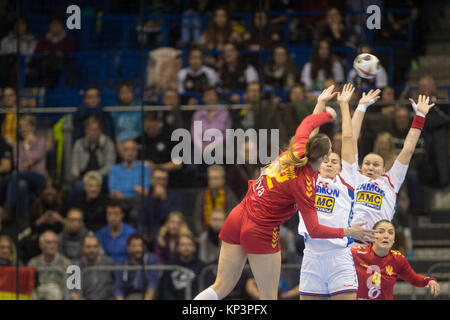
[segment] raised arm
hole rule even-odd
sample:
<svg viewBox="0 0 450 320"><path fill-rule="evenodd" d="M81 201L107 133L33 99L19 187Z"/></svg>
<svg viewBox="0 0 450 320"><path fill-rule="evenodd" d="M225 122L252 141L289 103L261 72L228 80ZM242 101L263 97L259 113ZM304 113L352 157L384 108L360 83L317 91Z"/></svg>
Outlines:
<svg viewBox="0 0 450 320"><path fill-rule="evenodd" d="M404 165L408 165L412 157L415 150L416 145L420 137L425 121L426 116L429 111L435 104L428 104L430 97L423 95L419 95L417 105L412 98L410 100L414 109L416 113L413 122L405 140L403 147L396 160Z"/></svg>
<svg viewBox="0 0 450 320"><path fill-rule="evenodd" d="M378 89L374 91L370 90L367 94L363 93L361 98L355 111L352 119L353 141L353 149L355 154L359 153L358 152L358 147L357 143L365 113L368 107L377 101L380 97L379 95L382 90Z"/></svg>
<svg viewBox="0 0 450 320"><path fill-rule="evenodd" d="M354 92L355 88L350 84L345 84L343 88L342 93L338 93L338 101L340 106L342 121L342 138L341 159L345 161L350 164L353 164L355 161L353 140L352 121L350 114L349 107L349 102Z"/></svg>
<svg viewBox="0 0 450 320"><path fill-rule="evenodd" d="M326 106L325 104L335 96L339 93L337 92L332 93L335 87L336 86L332 85L327 88L319 95L317 99L317 103L314 109L312 114L317 114L326 111ZM310 137L314 136L315 135L319 132L319 127L317 127L311 132Z"/></svg>

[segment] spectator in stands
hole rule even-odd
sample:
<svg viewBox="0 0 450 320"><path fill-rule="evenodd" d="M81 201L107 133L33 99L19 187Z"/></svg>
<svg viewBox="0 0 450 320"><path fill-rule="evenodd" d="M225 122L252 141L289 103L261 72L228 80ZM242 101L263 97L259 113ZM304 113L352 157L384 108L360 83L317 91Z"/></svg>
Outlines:
<svg viewBox="0 0 450 320"><path fill-rule="evenodd" d="M32 59L29 83L32 86L44 87L53 89L57 87L62 72L66 71L66 84L73 84L74 76L71 54L75 52L75 43L72 37L66 34L64 29L65 21L59 17L51 17L49 20L49 32L39 40L33 53L43 55Z"/></svg>
<svg viewBox="0 0 450 320"><path fill-rule="evenodd" d="M360 89L377 88L381 88L379 89L385 88L388 84L388 75L385 68L380 64L380 69L375 78L373 79L367 79L360 77L355 69L352 67L347 76L347 82L353 84L356 88ZM374 54L371 45L363 45L358 48L356 55L365 53L370 54Z"/></svg>
<svg viewBox="0 0 450 320"><path fill-rule="evenodd" d="M252 23L251 27L249 31L245 33L243 39L248 50L257 51L261 49L272 49L280 41L280 37L278 33L272 28L268 20L267 13L264 11L256 11L253 16ZM261 38L260 33L262 36Z"/></svg>
<svg viewBox="0 0 450 320"><path fill-rule="evenodd" d="M46 139L36 136L36 118L32 115L27 114L20 117L19 124L19 132L21 140L18 145L18 152L16 143L13 147L14 163L17 163L17 155L19 152L19 165L11 176L7 191L6 210L10 210L16 205L17 195L17 183L18 185L18 191L21 199L19 209L21 217L29 216L29 204L37 194L42 186L47 176L46 161Z"/></svg>
<svg viewBox="0 0 450 320"><path fill-rule="evenodd" d="M172 3L167 1L161 0L153 0L147 4L143 8L144 12L143 13L146 17L150 15L154 16L150 18L145 20L144 25L138 24L137 28L136 28L138 39L139 44L145 46L163 46L163 31L167 26L164 25L164 17L169 14L174 12L174 8ZM133 14L137 13L136 9Z"/></svg>
<svg viewBox="0 0 450 320"><path fill-rule="evenodd" d="M12 161L12 148L1 135L0 138L0 203L5 204L6 192L13 166Z"/></svg>
<svg viewBox="0 0 450 320"><path fill-rule="evenodd" d="M72 207L79 208L84 214L84 222L87 229L96 232L107 223L106 218L106 208L108 201L107 195L101 192L102 184L102 176L96 171L88 171L83 177L83 194L76 202L72 203Z"/></svg>
<svg viewBox="0 0 450 320"><path fill-rule="evenodd" d="M176 257L179 238L183 235L193 235L187 224L184 216L181 212L177 211L173 211L169 213L169 214L164 224L158 231L157 238L154 245L155 254L159 257L162 263L166 263Z"/></svg>
<svg viewBox="0 0 450 320"><path fill-rule="evenodd" d="M391 87L384 87L382 93L381 99L380 101L384 103L391 103L393 104L388 104L381 106L381 111L380 109L381 114L388 116L393 114L396 110L396 106L392 103L395 99L395 92L393 88Z"/></svg>
<svg viewBox="0 0 450 320"><path fill-rule="evenodd" d="M13 240L7 235L0 235L0 266L16 266L18 257L17 256L17 251L16 246ZM18 264L20 265L18 266L23 266L22 262L19 260Z"/></svg>
<svg viewBox="0 0 450 320"><path fill-rule="evenodd" d="M9 112L11 113L2 114L0 115L1 123L1 134L8 144L12 145L16 142L17 124L16 112ZM4 87L2 95L2 108L12 109L17 108L17 100L18 98L16 90L12 87Z"/></svg>
<svg viewBox="0 0 450 320"><path fill-rule="evenodd" d="M297 116L297 121L299 125L304 118L312 113L314 109L315 103L307 94L305 91L305 86L302 84L296 84L289 90L289 107L295 109Z"/></svg>
<svg viewBox="0 0 450 320"><path fill-rule="evenodd" d="M126 140L133 139L142 134L141 112L137 111L131 111L127 112L112 112L111 115L113 121L116 138L115 142L117 146L121 146L119 144ZM119 105L121 107L128 107L136 105L135 100L135 89L133 83L125 80L120 82L117 87L117 93Z"/></svg>
<svg viewBox="0 0 450 320"><path fill-rule="evenodd" d="M106 300L112 297L114 281L114 271L94 270L96 269L86 270L88 268L99 266L114 266L115 264L111 258L101 253L99 240L94 234L90 234L82 239L82 258L73 262L73 264L79 266L80 270L83 274L81 278L81 289L79 290L75 289L70 291L70 298L73 300L77 300L81 299L86 300Z"/></svg>
<svg viewBox="0 0 450 320"><path fill-rule="evenodd" d="M218 149L223 151L222 155L224 156L225 152L224 148L227 136L225 131L232 128L232 122L230 114L227 110L218 110L208 109L208 106L213 106L217 105L219 101L219 97L215 87L208 87L203 92L203 102L205 106L205 109L198 110L193 114L191 126L191 134L194 147L202 153L208 145L210 150L218 148ZM215 139L212 141L204 141L203 138L205 132L210 129L215 129L220 131L221 135L213 138Z"/></svg>
<svg viewBox="0 0 450 320"><path fill-rule="evenodd" d="M207 172L207 177L208 183L207 187L200 192L197 197L194 212L194 229L196 234L199 235L210 227L210 220L213 209L218 208L223 210L228 213L238 204L238 200L233 192L226 183L226 173L224 167L220 165L213 165L208 167Z"/></svg>
<svg viewBox="0 0 450 320"><path fill-rule="evenodd" d="M217 7L214 11L211 18L210 18L208 26L204 33L200 36L199 43L203 49L208 50L223 50L226 43L232 42L233 43L239 43L241 39L238 33L234 31L226 9L222 7Z"/></svg>
<svg viewBox="0 0 450 320"><path fill-rule="evenodd" d="M182 211L183 208L181 196L175 191L168 188L169 182L169 174L166 170L159 168L152 171L151 182L149 193L144 199L140 208L138 230L150 239L154 239L158 230L165 222L170 212L175 211Z"/></svg>
<svg viewBox="0 0 450 320"><path fill-rule="evenodd" d="M84 174L90 171L98 171L102 177L102 179L106 179L110 170L116 162L116 152L114 143L108 136L103 133L101 121L95 117L90 117L84 121L85 136L77 140L74 145L72 153L72 167L71 171L74 179L72 183L72 188L71 199L77 199L81 196L83 185L82 181Z"/></svg>
<svg viewBox="0 0 450 320"><path fill-rule="evenodd" d="M204 65L203 60L203 51L197 48L194 48L190 50L188 62L189 62L189 66L180 70L178 74L178 90L179 94L192 93L198 93L203 91L206 87L210 86L214 86L218 83L218 78L217 74L215 70L209 67ZM194 96L184 100L189 104L199 104L198 99Z"/></svg>
<svg viewBox="0 0 450 320"><path fill-rule="evenodd" d="M317 31L315 35L316 41L325 40L329 41L330 45L333 47L347 47L354 48L356 43L356 36L351 28L347 27L338 8L332 7L327 10L325 23L317 29Z"/></svg>
<svg viewBox="0 0 450 320"><path fill-rule="evenodd" d="M101 228L96 234L106 254L114 260L116 264L124 260L127 255L126 245L129 237L137 231L134 228L123 221L124 219L124 213L122 208L119 203L115 201L110 201L106 208L106 213L107 225Z"/></svg>
<svg viewBox="0 0 450 320"><path fill-rule="evenodd" d="M151 169L140 161L137 161L138 150L136 142L133 140L127 140L122 143L121 149L122 162L113 166L109 171L108 182L109 194L112 199L120 200L127 214L127 221L134 226L136 225L138 216L138 208L140 204L141 197L147 196L149 191Z"/></svg>
<svg viewBox="0 0 450 320"><path fill-rule="evenodd" d="M33 54L37 43L37 41L33 35L28 31L28 20L24 17L19 17L14 24L14 29L9 32L5 37L1 39L0 46L0 86L15 86L17 79L17 62L16 58L17 48L17 40L18 42L17 34L19 35L20 47L20 54L25 55ZM26 63L28 64L30 58L26 58ZM27 72L27 66L25 66L25 75Z"/></svg>
<svg viewBox="0 0 450 320"><path fill-rule="evenodd" d="M328 78L333 78L338 83L342 83L345 79L343 68L339 61L332 56L330 45L327 40L321 40L314 46L311 60L304 65L301 74L301 80L305 85L306 89L322 90L324 86L323 82Z"/></svg>
<svg viewBox="0 0 450 320"><path fill-rule="evenodd" d="M84 225L84 216L83 212L79 209L75 208L70 208L66 215L65 222L65 227L63 231L59 234L59 252L68 258L72 260L79 260L82 256L82 242L85 236L87 236L90 232Z"/></svg>
<svg viewBox="0 0 450 320"><path fill-rule="evenodd" d="M142 270L136 271L121 270L115 272L114 297L118 300L154 300L161 276L160 270L150 270L146 271L144 276ZM146 250L145 242L143 236L137 233L130 236L127 243L127 247L128 255L120 265L129 266L143 265L148 266L160 265L161 263L160 259L154 254Z"/></svg>
<svg viewBox="0 0 450 320"><path fill-rule="evenodd" d="M374 143L373 152L377 153L377 154L381 155L384 160L385 170L387 172L390 170L398 154L395 151L395 146L391 134L388 132L382 132L377 135Z"/></svg>
<svg viewBox="0 0 450 320"><path fill-rule="evenodd" d="M201 31L202 19L199 13L204 13L209 1L189 1L187 5L188 6L182 15L181 24L181 33L180 46L185 47L198 42L200 38L202 30Z"/></svg>
<svg viewBox="0 0 450 320"><path fill-rule="evenodd" d="M188 110L182 112L179 107L180 107L180 98L178 93L175 88L169 88L164 91L161 99L162 105L166 106L170 106L175 107L170 111L166 111L158 112L158 116L162 112L162 117L163 125L167 128L186 128L188 122L186 119L190 119ZM187 116L184 114L188 114Z"/></svg>
<svg viewBox="0 0 450 320"><path fill-rule="evenodd" d="M232 91L241 91L245 90L248 84L253 82L257 82L259 78L256 69L251 65L244 62L235 44L231 43L226 43L223 49L221 65L219 67L219 87L224 93L228 93ZM229 96L229 101L233 103L239 103L241 99L238 93L234 93Z"/></svg>
<svg viewBox="0 0 450 320"><path fill-rule="evenodd" d="M230 188L239 200L242 200L246 194L248 190L248 181L250 180L257 179L260 173L260 165L257 158L257 146L254 142L250 140L246 140L244 144L244 152L240 146L237 147L237 153L241 154L241 159L243 158L243 164L241 160L236 162L228 168L227 173L226 180Z"/></svg>
<svg viewBox="0 0 450 320"><path fill-rule="evenodd" d="M213 209L210 220L210 227L200 235L199 244L199 257L203 262L208 263L218 260L219 256L220 248L220 243L219 234L222 227L224 223L226 216L226 212L222 209Z"/></svg>
<svg viewBox="0 0 450 320"><path fill-rule="evenodd" d="M198 277L205 264L198 257L196 253L197 249L197 245L193 236L183 235L179 239L177 250L178 254L175 258L167 262L167 264L176 265L190 269L193 273L188 274L181 272L178 270L169 270L164 272L161 281L159 294L159 298L165 300L181 300L186 299L185 293L187 284L189 281L191 284L191 296L194 296L198 290Z"/></svg>
<svg viewBox="0 0 450 320"><path fill-rule="evenodd" d="M300 73L295 63L289 55L288 50L282 45L277 45L274 49L273 53L264 67L264 81L263 81L266 90L277 89L284 90L288 90L292 88L299 79Z"/></svg>
<svg viewBox="0 0 450 320"><path fill-rule="evenodd" d="M66 298L67 294L67 286L66 281L67 275L66 271L71 263L70 260L58 252L58 238L56 233L48 230L41 234L39 238L39 244L42 254L39 255L31 259L28 264L28 267L36 268L41 267L49 267L57 269L49 271L43 270L37 271L37 286L33 292L32 297L33 300L61 300Z"/></svg>
<svg viewBox="0 0 450 320"><path fill-rule="evenodd" d="M408 193L407 186L403 186L399 191L396 209L394 216L393 221L396 230L396 243L394 244L395 250L399 250L401 253L409 258L411 258L413 254L413 242L410 223L411 219L410 214L410 199Z"/></svg>
<svg viewBox="0 0 450 320"><path fill-rule="evenodd" d="M427 153L429 156L432 168L431 172L435 175L431 180L433 184L439 187L446 187L449 183L450 176L449 169L449 156L448 158L449 138L449 103L436 103L435 107L432 108L427 116L427 120L425 126L425 138L427 149ZM438 100L436 84L431 76L424 76L419 81L419 94L430 96L433 102Z"/></svg>
<svg viewBox="0 0 450 320"><path fill-rule="evenodd" d="M99 119L103 129L104 134L113 140L114 140L114 133L112 119L110 113L103 111L103 107L101 104L101 95L100 90L96 87L88 87L84 92L83 103L73 115L74 127L74 131L73 140L75 141L81 138L85 135L85 121L91 117L95 117Z"/></svg>
<svg viewBox="0 0 450 320"><path fill-rule="evenodd" d="M172 161L171 153L172 149L176 144L174 141L171 141L171 133L169 129L158 117L157 112L150 111L145 114L144 121L144 134L134 139L138 146L140 152L139 159L143 159L145 164L152 170L159 168L170 172L181 169L182 164L177 164Z"/></svg>

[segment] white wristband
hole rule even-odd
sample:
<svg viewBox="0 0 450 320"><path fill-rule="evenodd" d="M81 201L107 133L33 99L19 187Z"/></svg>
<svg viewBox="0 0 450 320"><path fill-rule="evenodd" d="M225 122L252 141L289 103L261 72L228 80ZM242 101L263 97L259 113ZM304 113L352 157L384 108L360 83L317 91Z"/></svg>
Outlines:
<svg viewBox="0 0 450 320"><path fill-rule="evenodd" d="M368 107L371 105L375 102L374 100L370 100L368 103L364 104L359 104L356 109L356 110L360 110L360 111L365 113Z"/></svg>
<svg viewBox="0 0 450 320"><path fill-rule="evenodd" d="M426 116L418 110L417 105L417 104L413 102L411 103L414 110L417 116L418 115L424 117ZM426 102L428 103L428 99Z"/></svg>

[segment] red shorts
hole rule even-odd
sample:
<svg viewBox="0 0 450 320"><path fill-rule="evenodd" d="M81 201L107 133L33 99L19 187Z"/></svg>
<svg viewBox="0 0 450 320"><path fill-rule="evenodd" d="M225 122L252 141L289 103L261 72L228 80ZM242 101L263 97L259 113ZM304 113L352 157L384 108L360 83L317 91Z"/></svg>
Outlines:
<svg viewBox="0 0 450 320"><path fill-rule="evenodd" d="M246 210L243 205L239 204L228 215L219 235L219 238L223 241L230 244L238 244L242 246L246 254L266 254L280 252L279 234L280 226L261 226L249 218Z"/></svg>

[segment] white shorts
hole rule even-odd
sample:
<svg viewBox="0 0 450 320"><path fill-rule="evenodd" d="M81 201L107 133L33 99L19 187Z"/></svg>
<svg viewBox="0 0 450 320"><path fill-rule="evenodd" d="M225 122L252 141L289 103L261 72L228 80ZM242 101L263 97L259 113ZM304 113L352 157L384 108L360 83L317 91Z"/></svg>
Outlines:
<svg viewBox="0 0 450 320"><path fill-rule="evenodd" d="M323 253L315 252L305 249L302 261L300 277L299 290L299 295L322 297L329 297L340 294L347 293L357 293L358 289L358 281L355 269L353 257L349 248L342 248Z"/></svg>

